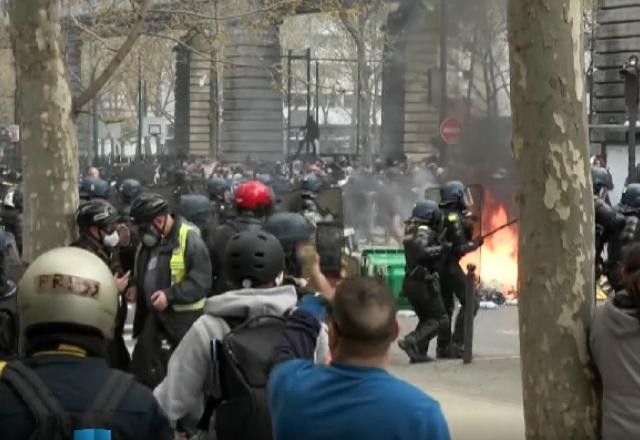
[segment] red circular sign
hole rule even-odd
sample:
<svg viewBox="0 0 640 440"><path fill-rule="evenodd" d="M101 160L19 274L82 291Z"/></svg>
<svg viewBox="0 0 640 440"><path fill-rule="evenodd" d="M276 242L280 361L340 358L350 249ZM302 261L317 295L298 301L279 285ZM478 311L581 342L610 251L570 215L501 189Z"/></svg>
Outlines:
<svg viewBox="0 0 640 440"><path fill-rule="evenodd" d="M440 135L442 139L446 144L451 145L459 143L462 133L462 128L461 124L459 120L454 118L448 118L443 120L440 126Z"/></svg>

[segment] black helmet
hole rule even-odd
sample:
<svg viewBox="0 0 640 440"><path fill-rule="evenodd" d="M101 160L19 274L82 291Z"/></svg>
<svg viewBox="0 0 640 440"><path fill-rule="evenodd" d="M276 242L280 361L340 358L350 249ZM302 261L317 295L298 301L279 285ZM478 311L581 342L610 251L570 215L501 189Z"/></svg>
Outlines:
<svg viewBox="0 0 640 440"><path fill-rule="evenodd" d="M76 213L76 223L81 231L91 226L96 226L101 229L114 224L118 221L119 217L118 211L110 203L105 200L97 199L82 202Z"/></svg>
<svg viewBox="0 0 640 440"><path fill-rule="evenodd" d="M227 181L221 178L215 178L207 181L207 192L211 200L221 200L224 198L225 194L229 192L231 188Z"/></svg>
<svg viewBox="0 0 640 440"><path fill-rule="evenodd" d="M265 223L263 229L277 238L280 242L286 252L291 251L295 243L308 241L313 231L312 227L305 217L296 213L284 212L282 213L277 213L269 217Z"/></svg>
<svg viewBox="0 0 640 440"><path fill-rule="evenodd" d="M317 193L321 191L323 186L323 183L317 175L313 174L307 174L303 179L301 183L301 191L309 193Z"/></svg>
<svg viewBox="0 0 640 440"><path fill-rule="evenodd" d="M131 206L130 216L135 224L151 223L156 217L170 213L169 212L169 207L167 201L159 195L155 194L142 194L134 200Z"/></svg>
<svg viewBox="0 0 640 440"><path fill-rule="evenodd" d="M144 191L141 184L138 180L134 179L125 179L122 183L120 187L120 193L122 194L122 198L125 203L130 203Z"/></svg>
<svg viewBox="0 0 640 440"><path fill-rule="evenodd" d="M182 195L178 207L178 213L184 217L190 222L198 224L202 224L206 222L207 218L211 215L213 211L211 201L206 196L197 194L190 194L188 195Z"/></svg>
<svg viewBox="0 0 640 440"><path fill-rule="evenodd" d="M108 199L111 195L111 188L108 182L98 178L88 177L84 177L80 185L80 198L83 200L87 200L97 198L104 199Z"/></svg>
<svg viewBox="0 0 640 440"><path fill-rule="evenodd" d="M592 167L591 171L592 177L592 185L593 183L594 194L599 192L603 189L608 190L612 190L613 188L612 176L605 168L597 167Z"/></svg>
<svg viewBox="0 0 640 440"><path fill-rule="evenodd" d="M285 257L283 249L279 241L271 234L261 231L248 231L235 235L229 242L225 251L225 272L227 279L237 286L245 288L264 286L274 281L285 269Z"/></svg>
<svg viewBox="0 0 640 440"><path fill-rule="evenodd" d="M449 181L443 185L440 189L440 205L445 206L451 204L458 204L463 206L466 205L464 200L465 190L465 186L462 182L458 181Z"/></svg>
<svg viewBox="0 0 640 440"><path fill-rule="evenodd" d="M636 208L640 208L640 184L636 183L629 184L624 190L621 199L621 203L629 207Z"/></svg>
<svg viewBox="0 0 640 440"><path fill-rule="evenodd" d="M414 208L411 215L410 221L413 221L426 224L430 226L438 225L442 217L442 214L440 210L439 205L435 202L431 200L425 200L417 203Z"/></svg>

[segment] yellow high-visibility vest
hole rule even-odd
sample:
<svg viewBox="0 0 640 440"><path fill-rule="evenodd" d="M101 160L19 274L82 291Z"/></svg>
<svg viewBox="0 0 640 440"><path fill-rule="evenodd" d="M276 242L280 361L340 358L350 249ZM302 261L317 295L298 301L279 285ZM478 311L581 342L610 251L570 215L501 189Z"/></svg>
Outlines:
<svg viewBox="0 0 640 440"><path fill-rule="evenodd" d="M186 252L187 239L189 231L197 231L199 234L199 229L194 225L183 222L180 226L178 233L178 246L173 252L170 262L171 285L174 285L183 281L186 275L186 260L185 256ZM185 312L203 310L205 303L205 298L204 298L194 303L172 306L173 310L179 312ZM143 245L139 246L134 267L138 270L138 257Z"/></svg>

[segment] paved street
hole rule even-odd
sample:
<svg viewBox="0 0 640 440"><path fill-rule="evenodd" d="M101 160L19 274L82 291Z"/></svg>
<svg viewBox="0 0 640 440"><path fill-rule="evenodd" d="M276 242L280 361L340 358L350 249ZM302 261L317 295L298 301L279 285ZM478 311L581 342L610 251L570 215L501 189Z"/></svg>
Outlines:
<svg viewBox="0 0 640 440"><path fill-rule="evenodd" d="M517 307L505 307L497 310L480 310L477 318L474 350L475 354L474 363L465 367L461 361L439 361L427 364L410 365L406 356L396 346L393 351L391 373L414 384L440 401L450 426L453 440L519 440L524 438L524 422L522 412L522 398L519 353ZM412 329L416 322L416 318L400 318L403 334Z"/></svg>
<svg viewBox="0 0 640 440"><path fill-rule="evenodd" d="M519 440L524 438L524 424L522 412L522 399L519 352L517 307L504 307L497 310L480 310L475 322L474 363L465 367L461 361L438 361L428 364L410 365L406 356L396 345L392 352L392 362L391 373L419 387L439 401L444 409L454 440ZM414 317L399 316L403 335L413 328L417 321ZM133 349L133 342L128 338L128 348ZM430 354L435 357L435 345ZM133 317L133 308L128 315Z"/></svg>

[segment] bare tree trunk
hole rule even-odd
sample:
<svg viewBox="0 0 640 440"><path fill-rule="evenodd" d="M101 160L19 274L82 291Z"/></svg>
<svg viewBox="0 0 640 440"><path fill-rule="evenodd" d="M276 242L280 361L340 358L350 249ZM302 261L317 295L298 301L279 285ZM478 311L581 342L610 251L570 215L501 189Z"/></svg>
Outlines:
<svg viewBox="0 0 640 440"><path fill-rule="evenodd" d="M44 251L71 242L75 233L74 214L78 198L78 157L76 133L72 118L72 99L65 72L63 53L61 49L60 2L56 0L10 0L11 32L17 71L20 79L18 89L22 130L22 155L24 174L25 211L24 254L25 261L30 261Z"/></svg>
<svg viewBox="0 0 640 440"><path fill-rule="evenodd" d="M520 227L519 288L520 335L526 435L528 440L586 440L598 438L599 405L588 347L587 329L594 309L594 282L593 203L588 160L586 122L584 99L581 0L531 1L509 0L509 29L513 122L513 146L519 180Z"/></svg>

